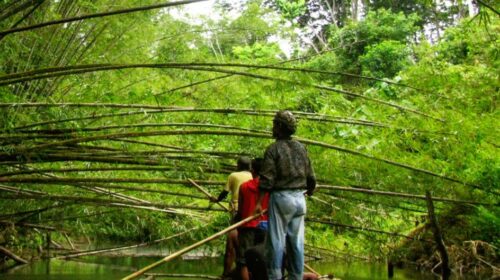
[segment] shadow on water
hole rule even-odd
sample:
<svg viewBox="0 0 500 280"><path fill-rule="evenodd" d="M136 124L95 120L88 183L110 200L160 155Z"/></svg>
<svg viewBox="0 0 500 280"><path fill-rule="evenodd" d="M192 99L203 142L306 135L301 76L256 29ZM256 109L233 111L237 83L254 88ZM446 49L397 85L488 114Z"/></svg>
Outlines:
<svg viewBox="0 0 500 280"><path fill-rule="evenodd" d="M16 267L0 275L0 279L9 280L13 279L20 280L24 279L45 280L90 280L119 279L142 267L147 266L160 258L154 257L86 257L76 260L45 260L26 265ZM353 262L316 261L309 264L322 274L333 274L340 279L349 280L377 280L388 279L386 265L377 263ZM160 273L200 274L213 276L222 274L222 258L204 258L195 260L191 259L185 260L179 259L166 263L151 271ZM393 280L415 280L440 279L430 274L408 269L395 269ZM191 278L162 278L167 279L187 280ZM466 278L453 278L457 280Z"/></svg>

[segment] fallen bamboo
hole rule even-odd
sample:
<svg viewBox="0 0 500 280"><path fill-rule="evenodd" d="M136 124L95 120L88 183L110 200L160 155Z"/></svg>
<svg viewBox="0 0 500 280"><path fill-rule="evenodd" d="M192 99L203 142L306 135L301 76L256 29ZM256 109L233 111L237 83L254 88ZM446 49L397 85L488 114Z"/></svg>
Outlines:
<svg viewBox="0 0 500 280"><path fill-rule="evenodd" d="M156 244L175 238L186 234L198 228L192 228L187 230L167 237L159 239L154 240L149 242L145 242L138 244L133 245L116 247L103 249L86 251L79 252L75 254L66 255L51 257L57 259L67 259L84 256L93 255L112 252L119 251L136 248L143 247Z"/></svg>
<svg viewBox="0 0 500 280"><path fill-rule="evenodd" d="M67 242L70 246L70 247L72 250L76 250L76 248L75 248L73 243L67 233L63 233L63 235L65 238Z"/></svg>
<svg viewBox="0 0 500 280"><path fill-rule="evenodd" d="M232 230L237 228L242 225L248 222L258 218L267 212L267 209L259 213L254 215L246 218L220 231L215 234L187 247L176 252L160 260L137 271L123 278L125 280L134 279L157 266L165 262L167 262L192 250L206 243L219 237Z"/></svg>
<svg viewBox="0 0 500 280"><path fill-rule="evenodd" d="M188 178L188 181L199 190L204 194L210 199L210 201L214 200L218 202L215 202L224 209L229 212L230 210L229 208L224 205L219 201L217 201L217 198L216 198L200 186L194 181L192 179Z"/></svg>
<svg viewBox="0 0 500 280"><path fill-rule="evenodd" d="M8 257L12 259L17 263L23 264L27 264L29 262L27 261L13 253L5 248L6 247L0 246L0 254L1 254Z"/></svg>

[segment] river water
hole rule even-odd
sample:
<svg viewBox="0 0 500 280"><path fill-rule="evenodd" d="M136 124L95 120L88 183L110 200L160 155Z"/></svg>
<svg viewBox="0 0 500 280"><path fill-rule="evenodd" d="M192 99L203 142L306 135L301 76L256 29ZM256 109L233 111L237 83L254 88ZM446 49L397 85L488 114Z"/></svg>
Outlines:
<svg viewBox="0 0 500 280"><path fill-rule="evenodd" d="M83 257L77 260L49 260L38 261L31 264L16 267L0 274L0 279L8 280L13 279L20 280L24 279L47 280L90 280L119 279L131 273L160 259L156 257ZM308 264L321 274L333 274L337 277L346 280L369 280L388 279L386 265L384 264L360 262L320 261L315 261ZM191 259L184 260L180 259L174 260L159 266L150 272L163 273L217 275L222 274L222 258L204 258L195 260ZM409 269L395 269L393 280L416 280L439 279L432 275ZM184 280L200 278L161 278Z"/></svg>

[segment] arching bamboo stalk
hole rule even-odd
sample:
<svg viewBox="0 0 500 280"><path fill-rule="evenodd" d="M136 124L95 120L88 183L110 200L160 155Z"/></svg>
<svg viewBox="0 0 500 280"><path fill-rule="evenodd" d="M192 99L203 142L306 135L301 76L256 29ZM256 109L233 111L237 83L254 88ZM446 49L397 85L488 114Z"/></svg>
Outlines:
<svg viewBox="0 0 500 280"><path fill-rule="evenodd" d="M135 12L164 8L168 7L184 5L197 2L208 1L206 0L184 0L182 1L170 2L153 5L137 7L135 8L124 9L106 12L97 13L84 15L56 20L41 23L33 25L0 31L0 36L4 36L9 34L32 30L48 26L61 24L71 22L84 20L94 18L104 17Z"/></svg>
<svg viewBox="0 0 500 280"><path fill-rule="evenodd" d="M368 154L363 153L353 150L325 143L307 139L297 138L297 140L305 144L309 144L318 146L328 148L342 152L367 158L372 160L379 161L395 166L409 170L425 174L442 179L455 183L462 184L466 186L482 190L491 193L500 194L499 192L492 190L486 190L476 185L464 182L460 180L450 177L442 175L423 169L415 167L405 164L378 157Z"/></svg>
<svg viewBox="0 0 500 280"><path fill-rule="evenodd" d="M235 71L214 68L196 67L176 67L176 68L189 70L200 71L216 72L223 73L229 73L237 75L250 77L259 79L277 81L292 84L320 89L341 94L347 96L361 99L382 105L392 107L399 110L409 112L432 119L437 121L444 122L444 119L433 116L417 110L379 99L366 96L361 94L326 86L311 84L300 82L290 80L282 78L277 78L269 76L253 74L247 72Z"/></svg>
<svg viewBox="0 0 500 280"><path fill-rule="evenodd" d="M178 167L168 166L169 167L151 166L147 167L141 166L132 166L130 167L108 167L86 168L52 168L36 169L13 171L0 173L0 177L7 177L19 175L39 174L44 173L68 173L81 172L85 173L90 172L94 173L97 172L125 171L148 171L152 172L165 171L176 171ZM201 172L199 171L193 170L193 172ZM215 171L214 169L210 171Z"/></svg>
<svg viewBox="0 0 500 280"><path fill-rule="evenodd" d="M374 229L356 226L343 224L330 221L322 220L311 218L306 218L305 221L308 222L318 223L323 224L350 229L357 231L373 232L374 233L389 235L398 237L402 237L411 240L419 240L421 239L415 239L415 237L413 237L402 234L395 232L391 232ZM432 242L431 240L420 240L423 241Z"/></svg>
<svg viewBox="0 0 500 280"><path fill-rule="evenodd" d="M12 108L35 107L87 107L110 108L116 108L120 109L135 108L156 110L160 110L165 113L186 112L207 113L230 114L230 113L237 114L264 116L272 117L278 111L274 110L261 110L241 108L203 108L183 107L161 106L142 104L128 104L106 103L0 103L0 108ZM313 121L321 121L371 126L382 127L389 127L389 125L378 122L361 119L357 119L345 117L340 117L324 114L320 114L297 111L291 111L301 119L305 119ZM129 125L130 127L153 126L210 126L224 128L232 128L242 130L249 130L239 127L224 125L197 123L164 123L162 124L143 124ZM74 129L74 131L92 131L92 128ZM106 126L105 129L122 128L119 126ZM23 130L21 127L13 130L20 130L24 132L29 132L29 130ZM140 111L140 113L146 114L151 113L148 111ZM41 131L46 131L50 132L52 130L38 130ZM133 115L130 112L125 115ZM72 131L70 130L60 130L63 131ZM95 119L100 116L94 116ZM257 129L252 131L258 132ZM157 111L153 111L155 114ZM73 121L76 119L70 119Z"/></svg>
<svg viewBox="0 0 500 280"><path fill-rule="evenodd" d="M190 108L156 107L157 108L165 108L163 109L144 111L143 110L137 111L96 115L92 115L84 117L70 118L58 120L39 122L10 129L11 130L20 130L45 125L63 123L72 121L95 120L103 118L151 114L171 113L190 112L204 112L222 114L240 114L273 117L277 110L265 110L243 109L227 109ZM316 121L324 121L341 122L350 123L348 122L359 123L360 125L377 126L388 126L384 124L366 120L332 116L323 114L316 114L294 111L292 112L300 118L304 118ZM143 105L129 105L121 104L118 106L128 106L142 108ZM89 107L104 106L101 104L88 104ZM16 103L0 103L0 107L4 104L6 105L11 104L15 107ZM111 103L109 107L115 106Z"/></svg>
<svg viewBox="0 0 500 280"><path fill-rule="evenodd" d="M397 206L395 205L391 205L386 203L382 203L378 201L374 201L373 199L362 199L344 196L328 192L320 192L320 193L339 199L343 199L343 201L352 201L353 203L356 201L363 203L373 204L380 205L385 208L389 208L398 209L411 212L424 213L426 213L426 211L422 209L418 209L410 208L402 206L399 206L399 201ZM418 206L419 205L411 204L414 206Z"/></svg>
<svg viewBox="0 0 500 280"><path fill-rule="evenodd" d="M139 64L117 65L101 64L93 65L71 66L60 68L51 68L36 70L33 71L47 71L49 74L40 74L38 75L30 73L17 73L4 76L0 76L0 86L15 83L37 79L41 79L68 75L81 74L90 72L137 68L168 68L185 70L198 71L215 72L255 78L259 79L276 81L319 89L337 93L352 97L363 99L367 101L376 103L409 112L439 121L445 121L414 109L409 108L393 103L370 97L360 94L347 91L326 86L312 84L257 74L246 72L222 69L213 67L205 67L200 65L213 65L215 64L197 63L189 63L185 64L173 63L170 64ZM17 74L20 78L14 78Z"/></svg>
<svg viewBox="0 0 500 280"><path fill-rule="evenodd" d="M374 190L348 187L323 185L317 185L318 189L332 190L354 192L366 194L369 194L398 197L407 198L413 199L426 200L426 195L418 195L405 193ZM446 202L460 204L482 205L485 206L500 206L500 204L494 204L474 201L464 200L460 200L438 197L431 198L435 201Z"/></svg>
<svg viewBox="0 0 500 280"><path fill-rule="evenodd" d="M123 133L84 137L38 145L31 147L21 147L16 149L16 153L27 153L33 151L40 151L49 148L64 145L88 142L92 141L119 138L150 136L181 135L207 135L230 136L238 136L254 138L271 138L270 134L255 133L234 131L191 130L183 130L181 131L159 131L135 133ZM486 190L478 186L464 182L454 178L438 174L430 171L394 161L349 149L317 141L296 137L297 140L305 144L322 147L370 159L416 172L425 174L452 182L461 184L488 192L497 194L499 192L492 190ZM0 156L8 156L4 153L0 153Z"/></svg>
<svg viewBox="0 0 500 280"><path fill-rule="evenodd" d="M304 244L305 247L309 247L313 249L324 251L334 256L335 256L338 254L356 258L368 261L370 260L368 257L353 255L349 253L344 252L330 249L324 248L319 247L308 244Z"/></svg>
<svg viewBox="0 0 500 280"><path fill-rule="evenodd" d="M164 210L169 208L176 209L185 209L203 211L215 211L222 212L226 210L220 209L215 209L203 207L186 205L171 205L160 203L124 203L123 201L107 199L95 198L76 196L48 195L17 194L11 195L4 195L0 195L0 199L13 200L36 200L59 201L64 201L73 202L76 204L87 204L102 205L110 207L130 208L131 207L143 207L142 209L150 210L157 209ZM178 213L172 213L175 214L180 214Z"/></svg>
<svg viewBox="0 0 500 280"><path fill-rule="evenodd" d="M170 184L183 185L190 186L191 184L188 180L173 179L169 179L157 178L153 179L139 178L121 178L123 177L115 178L56 178L34 177L9 177L7 178L0 178L0 183L26 183L49 184L56 184L79 183L129 183L152 184ZM205 185L224 185L225 181L196 180L195 183Z"/></svg>
<svg viewBox="0 0 500 280"><path fill-rule="evenodd" d="M260 65L236 63L167 63L162 64L135 64L135 67L131 65L132 68L139 67L153 68L186 67L230 67L239 68L262 69L267 69L284 71L319 74L325 74L335 76L346 76L348 77L383 82L397 86L407 87L413 89L420 90L411 86L373 77L353 74L335 71L316 70L316 69L293 67L285 67L273 65ZM17 78L41 75L52 73L71 73L71 71L87 69L101 69L109 67L115 67L118 65L108 64L92 64L90 65L81 65L71 66L53 67L42 69L28 71L28 72L8 74L0 77L0 81L5 80L11 80ZM228 77L235 75L235 73L231 73L227 75L209 79L211 81ZM191 86L199 84L201 82L194 82ZM162 94L157 94L154 96L158 96Z"/></svg>

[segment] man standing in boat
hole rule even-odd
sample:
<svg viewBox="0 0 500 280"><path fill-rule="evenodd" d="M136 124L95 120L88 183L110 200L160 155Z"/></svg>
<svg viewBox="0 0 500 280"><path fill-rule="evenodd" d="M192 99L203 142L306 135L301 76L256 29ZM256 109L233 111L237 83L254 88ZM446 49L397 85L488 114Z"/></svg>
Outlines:
<svg viewBox="0 0 500 280"><path fill-rule="evenodd" d="M259 279L254 277L250 279L245 257L245 253L248 249L261 243L263 243L267 228L267 214L245 224L238 228L237 268L240 280ZM263 159L261 158L257 158L252 161L251 166L253 179L244 183L240 186L238 208L237 214L235 218L235 222L242 220L253 215L257 201L259 198L259 175ZM262 203L262 207L267 209L269 197L267 194Z"/></svg>
<svg viewBox="0 0 500 280"><path fill-rule="evenodd" d="M260 191L259 200L256 206L256 212L262 212L262 200L266 192L270 192L269 211L269 222L268 237L266 241L266 252L268 263L268 274L270 280L282 279L282 264L285 247L288 258L288 266L289 280L302 280L304 272L304 219L306 212L306 206L304 194L305 189L308 195L312 195L316 185L315 175L306 150L302 144L291 138L297 127L297 120L290 111L278 111L275 116L273 122L273 137L277 140L266 149L260 175Z"/></svg>
<svg viewBox="0 0 500 280"><path fill-rule="evenodd" d="M217 199L212 200L212 202L219 202L225 199L229 193L231 193L230 204L231 216L233 217L236 212L238 208L238 201L239 189L241 184L252 179L252 173L250 172L251 162L250 157L243 156L238 159L237 164L237 171L232 173L228 177L227 182L223 190L219 195ZM237 236L237 230L234 230L228 233L226 243L226 248L224 258L224 264L223 277L229 274L234 263L236 258Z"/></svg>

